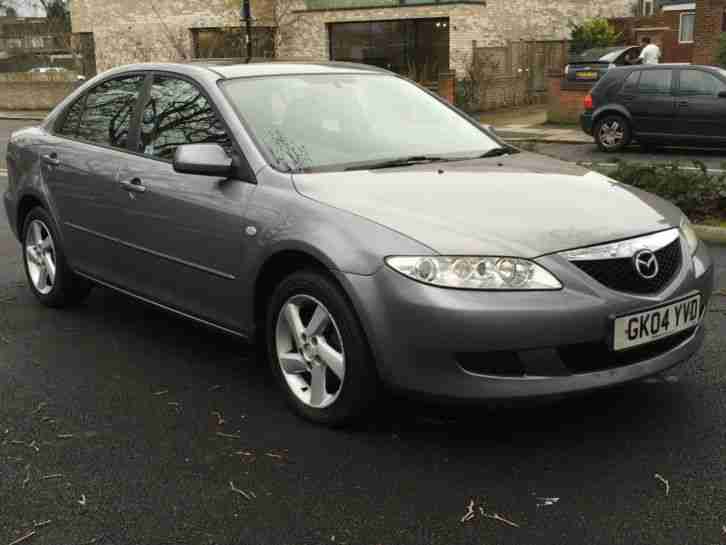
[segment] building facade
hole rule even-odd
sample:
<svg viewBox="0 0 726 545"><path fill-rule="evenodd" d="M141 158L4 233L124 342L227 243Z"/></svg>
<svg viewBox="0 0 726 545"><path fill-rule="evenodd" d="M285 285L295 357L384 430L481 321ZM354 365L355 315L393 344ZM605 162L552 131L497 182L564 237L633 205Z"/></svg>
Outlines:
<svg viewBox="0 0 726 545"><path fill-rule="evenodd" d="M693 62L697 64L713 64L716 58L716 54L722 34L726 31L726 0L696 0L696 6L694 44Z"/></svg>
<svg viewBox="0 0 726 545"><path fill-rule="evenodd" d="M611 17L626 16L630 11L633 0L458 0L252 0L254 24L259 34L255 42L273 42L276 57L311 60L345 60L371 63L416 76L420 80L444 70L453 69L463 77L467 61L476 46L497 46L518 40L564 39L569 35L569 23L595 16ZM96 61L99 71L130 62L179 60L207 56L200 45L228 30L239 26L239 12L234 0L158 0L153 4L140 0L71 0L73 32L93 33L96 47ZM265 49L256 56L267 56L269 47Z"/></svg>

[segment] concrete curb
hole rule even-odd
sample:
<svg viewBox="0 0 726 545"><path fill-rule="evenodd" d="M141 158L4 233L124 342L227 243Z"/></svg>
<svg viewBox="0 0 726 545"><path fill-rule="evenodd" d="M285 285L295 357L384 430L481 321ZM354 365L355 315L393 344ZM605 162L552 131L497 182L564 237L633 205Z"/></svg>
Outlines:
<svg viewBox="0 0 726 545"><path fill-rule="evenodd" d="M17 115L4 113L0 113L0 120L23 121L43 121L46 117L45 115L35 114L19 114Z"/></svg>
<svg viewBox="0 0 726 545"><path fill-rule="evenodd" d="M505 141L513 144L520 143L528 143L558 144L579 145L594 145L594 141L585 141L573 139L565 139L553 137L552 138L544 137L524 137L508 138L502 137Z"/></svg>
<svg viewBox="0 0 726 545"><path fill-rule="evenodd" d="M718 244L722 244L726 245L726 228L704 225L694 225L694 229L702 241Z"/></svg>

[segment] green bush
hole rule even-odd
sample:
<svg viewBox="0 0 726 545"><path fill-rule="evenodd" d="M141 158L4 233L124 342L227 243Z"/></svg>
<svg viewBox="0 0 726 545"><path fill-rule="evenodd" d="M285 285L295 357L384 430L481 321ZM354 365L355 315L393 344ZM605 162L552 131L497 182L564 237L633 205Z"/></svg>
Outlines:
<svg viewBox="0 0 726 545"><path fill-rule="evenodd" d="M619 162L614 170L598 169L611 178L663 197L677 206L694 221L702 221L708 219L726 219L726 172L717 176L709 173L706 164L694 160L689 169L679 162L673 162L666 164L643 164Z"/></svg>
<svg viewBox="0 0 726 545"><path fill-rule="evenodd" d="M721 33L719 42L717 47L715 63L722 68L726 68L726 33Z"/></svg>
<svg viewBox="0 0 726 545"><path fill-rule="evenodd" d="M622 36L608 20L604 18L594 18L583 21L581 24L569 23L571 33L570 54L578 54L592 48L601 47L608 47L616 45L620 40Z"/></svg>

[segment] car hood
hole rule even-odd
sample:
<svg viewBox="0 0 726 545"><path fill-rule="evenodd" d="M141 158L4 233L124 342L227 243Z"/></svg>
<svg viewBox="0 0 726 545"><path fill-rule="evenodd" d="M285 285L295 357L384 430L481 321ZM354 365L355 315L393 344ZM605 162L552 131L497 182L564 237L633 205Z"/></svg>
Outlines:
<svg viewBox="0 0 726 545"><path fill-rule="evenodd" d="M521 153L505 157L462 162L442 163L383 170L295 174L293 180L297 189L302 195L371 220L410 237L441 254L460 255L501 255L531 258L555 252L633 237L679 225L681 214L677 208L664 200L575 165L529 153Z"/></svg>

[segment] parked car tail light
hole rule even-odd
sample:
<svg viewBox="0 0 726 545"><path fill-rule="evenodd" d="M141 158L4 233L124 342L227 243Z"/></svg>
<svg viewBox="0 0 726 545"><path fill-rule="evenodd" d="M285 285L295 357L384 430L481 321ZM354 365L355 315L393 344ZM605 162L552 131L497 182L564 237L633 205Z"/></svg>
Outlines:
<svg viewBox="0 0 726 545"><path fill-rule="evenodd" d="M585 110L592 110L593 108L593 100L592 96L589 92L585 97L584 102L584 106Z"/></svg>

